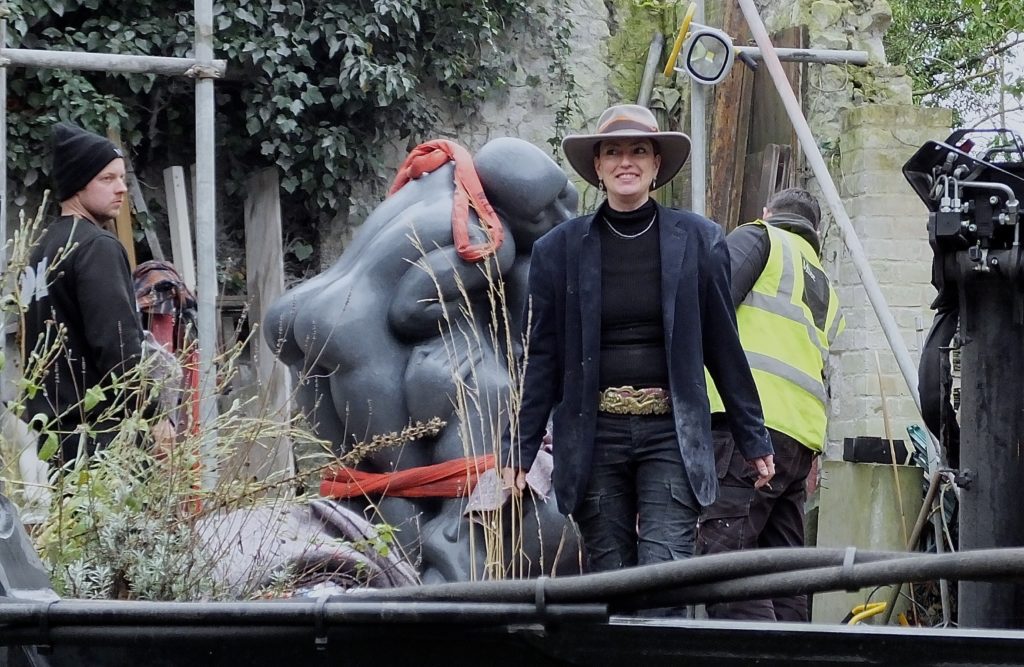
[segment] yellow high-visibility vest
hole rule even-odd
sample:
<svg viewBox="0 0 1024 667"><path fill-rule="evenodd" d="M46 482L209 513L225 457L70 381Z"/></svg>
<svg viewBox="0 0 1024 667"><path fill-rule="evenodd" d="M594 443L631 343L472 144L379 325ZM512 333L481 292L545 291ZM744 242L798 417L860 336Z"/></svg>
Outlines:
<svg viewBox="0 0 1024 667"><path fill-rule="evenodd" d="M846 323L838 310L838 298L822 268L814 248L802 237L758 220L751 223L763 226L769 235L770 248L766 266L750 292L737 309L737 320L741 343L746 353L759 394L767 427L788 435L814 451L823 450L826 433L826 392L823 375L829 348ZM708 391L712 412L724 412L725 408L714 384L708 375Z"/></svg>

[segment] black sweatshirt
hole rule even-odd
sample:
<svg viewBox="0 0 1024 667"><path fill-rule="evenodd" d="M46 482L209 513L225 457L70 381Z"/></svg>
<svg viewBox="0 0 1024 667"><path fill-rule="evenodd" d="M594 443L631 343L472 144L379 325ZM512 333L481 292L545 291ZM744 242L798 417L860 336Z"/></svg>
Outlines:
<svg viewBox="0 0 1024 667"><path fill-rule="evenodd" d="M60 421L60 429L70 429L104 410L106 402L99 404L88 415L79 405L87 389L100 384L112 371L120 375L134 367L140 358L143 333L139 322L127 255L118 238L87 220L64 215L49 226L32 252L28 269L23 273L20 286L21 301L27 308L23 335L26 354L50 347L56 339L58 325L65 327L64 344L45 376L44 390L29 398L27 419L40 412L52 418L69 411Z"/></svg>

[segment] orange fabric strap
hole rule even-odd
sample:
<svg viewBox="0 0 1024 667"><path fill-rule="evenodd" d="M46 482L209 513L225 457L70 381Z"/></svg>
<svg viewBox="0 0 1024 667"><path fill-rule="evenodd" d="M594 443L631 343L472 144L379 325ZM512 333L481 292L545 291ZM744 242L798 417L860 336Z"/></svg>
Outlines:
<svg viewBox="0 0 1024 667"><path fill-rule="evenodd" d="M436 464L387 473L372 473L344 466L335 467L326 471L320 487L321 497L346 498L368 495L378 495L396 497L427 497L450 498L461 497L471 493L481 473L495 466L495 454L485 456L461 458Z"/></svg>
<svg viewBox="0 0 1024 667"><path fill-rule="evenodd" d="M454 181L455 185L452 225L453 237L458 255L465 261L478 262L495 253L503 242L504 230L495 212L487 199L469 153L464 147L447 140L434 140L421 144L412 150L400 167L388 195L394 194L409 182L439 168L451 160L455 163ZM488 237L486 243L470 244L468 227L470 206L475 210Z"/></svg>

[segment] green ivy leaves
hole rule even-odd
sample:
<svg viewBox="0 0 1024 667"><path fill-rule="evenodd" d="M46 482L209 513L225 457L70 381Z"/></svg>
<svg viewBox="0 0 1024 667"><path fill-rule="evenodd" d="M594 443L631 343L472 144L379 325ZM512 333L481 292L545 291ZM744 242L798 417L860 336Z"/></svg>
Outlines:
<svg viewBox="0 0 1024 667"><path fill-rule="evenodd" d="M229 194L259 165L277 164L285 175L286 189L314 220L328 220L347 204L350 184L372 179L391 169L382 156L395 138L422 138L431 132L438 116L438 100L465 106L475 105L503 83L502 72L511 66L511 57L498 44L506 31L533 14L528 0L327 0L301 2L224 0L215 4L216 56L229 60L229 79L218 84L219 153L226 165ZM46 149L49 127L58 117L75 119L93 128L115 127L128 144L143 152L139 162L190 164L192 81L151 76L39 71L11 79L11 180L35 183L48 171ZM191 3L139 0L127 4L110 0L11 0L11 46L184 57L191 54L193 33Z"/></svg>

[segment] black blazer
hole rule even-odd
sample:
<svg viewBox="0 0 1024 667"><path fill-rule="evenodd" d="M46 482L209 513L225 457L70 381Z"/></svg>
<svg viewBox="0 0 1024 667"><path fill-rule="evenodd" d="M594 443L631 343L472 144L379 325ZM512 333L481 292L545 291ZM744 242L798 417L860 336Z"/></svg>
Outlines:
<svg viewBox="0 0 1024 667"><path fill-rule="evenodd" d="M720 390L738 447L747 460L773 453L753 379L739 340L730 292L730 259L723 232L717 224L691 212L658 206L665 339L676 432L691 485L699 502L707 506L715 500L718 488L704 370L705 365ZM518 421L520 455L511 463L529 470L539 449L550 413L553 423L554 488L560 510L566 515L575 510L589 479L599 391L601 287L600 237L590 214L559 225L534 244L529 275L528 332L527 364ZM501 460L508 463L511 443L506 431Z"/></svg>

